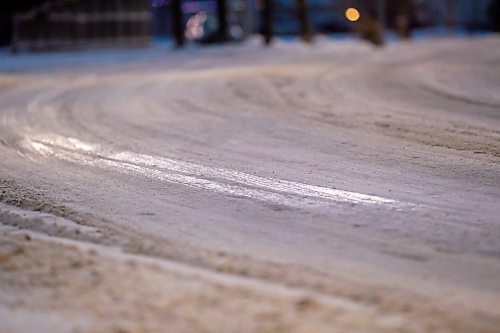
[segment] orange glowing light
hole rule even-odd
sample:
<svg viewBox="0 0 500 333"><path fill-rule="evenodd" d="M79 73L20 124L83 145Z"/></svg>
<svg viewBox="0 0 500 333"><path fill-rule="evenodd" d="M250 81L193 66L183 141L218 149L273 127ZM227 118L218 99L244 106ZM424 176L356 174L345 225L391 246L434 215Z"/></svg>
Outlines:
<svg viewBox="0 0 500 333"><path fill-rule="evenodd" d="M360 13L356 8L350 7L345 12L345 16L349 21L354 22L358 21L360 18Z"/></svg>

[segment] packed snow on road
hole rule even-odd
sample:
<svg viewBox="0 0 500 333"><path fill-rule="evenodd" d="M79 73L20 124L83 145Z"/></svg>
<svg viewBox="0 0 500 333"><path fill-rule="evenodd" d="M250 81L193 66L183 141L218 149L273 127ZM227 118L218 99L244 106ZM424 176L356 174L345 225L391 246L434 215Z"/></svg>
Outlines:
<svg viewBox="0 0 500 333"><path fill-rule="evenodd" d="M392 43L381 49L354 40L336 41L319 38L312 45L280 41L265 49L256 39L241 44L173 51L157 46L146 49L0 55L0 331L5 332L468 332L495 332L500 324L500 41L497 36L468 39L437 39Z"/></svg>

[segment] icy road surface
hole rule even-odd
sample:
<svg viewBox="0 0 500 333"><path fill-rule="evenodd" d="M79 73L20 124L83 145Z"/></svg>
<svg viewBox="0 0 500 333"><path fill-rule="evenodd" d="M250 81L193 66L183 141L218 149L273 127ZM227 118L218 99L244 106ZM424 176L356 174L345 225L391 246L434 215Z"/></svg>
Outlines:
<svg viewBox="0 0 500 333"><path fill-rule="evenodd" d="M0 318L9 332L127 331L175 332L377 332L424 331L453 332L495 332L500 326L500 38L490 37L472 40L440 40L393 44L381 50L356 42L333 42L320 39L312 46L279 42L267 50L254 40L239 46L171 51L158 47L145 50L44 54L0 55L0 235Z"/></svg>

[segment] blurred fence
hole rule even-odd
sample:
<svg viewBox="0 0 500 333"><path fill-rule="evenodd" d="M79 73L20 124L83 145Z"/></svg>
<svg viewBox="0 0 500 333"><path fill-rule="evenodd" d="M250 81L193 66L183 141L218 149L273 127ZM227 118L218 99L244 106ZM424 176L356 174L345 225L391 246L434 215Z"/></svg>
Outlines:
<svg viewBox="0 0 500 333"><path fill-rule="evenodd" d="M96 46L142 44L148 43L151 37L151 14L149 0L59 0L48 2L26 13L16 15L14 19L14 31L12 47L14 51L24 48L35 49L46 49L69 48Z"/></svg>

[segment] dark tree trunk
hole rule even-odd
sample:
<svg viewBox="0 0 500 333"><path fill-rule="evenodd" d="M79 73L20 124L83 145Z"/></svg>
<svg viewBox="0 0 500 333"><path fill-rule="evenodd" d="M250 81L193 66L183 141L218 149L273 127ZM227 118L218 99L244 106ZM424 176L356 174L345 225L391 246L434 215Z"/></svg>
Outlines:
<svg viewBox="0 0 500 333"><path fill-rule="evenodd" d="M272 23L273 9L273 5L272 0L261 0L262 1L261 20L261 32L263 36L265 45L269 45L271 43L273 36L273 28Z"/></svg>
<svg viewBox="0 0 500 333"><path fill-rule="evenodd" d="M446 25L450 34L451 34L453 29L456 22L456 16L455 9L456 11L454 0L446 0L446 12L447 10L446 17Z"/></svg>
<svg viewBox="0 0 500 333"><path fill-rule="evenodd" d="M228 39L228 30L227 9L227 0L217 0L217 5L218 27L218 38L219 42L226 42Z"/></svg>
<svg viewBox="0 0 500 333"><path fill-rule="evenodd" d="M172 29L176 45L179 49L180 47L184 46L185 42L184 29L183 19L182 6L182 0L172 0L172 22L173 26Z"/></svg>
<svg viewBox="0 0 500 333"><path fill-rule="evenodd" d="M306 0L295 0L296 9L299 22L300 30L300 34L302 39L307 42L311 42L313 36L309 18L309 9Z"/></svg>
<svg viewBox="0 0 500 333"><path fill-rule="evenodd" d="M490 5L488 9L488 13L490 21L493 31L498 32L500 32L500 0L493 0Z"/></svg>

